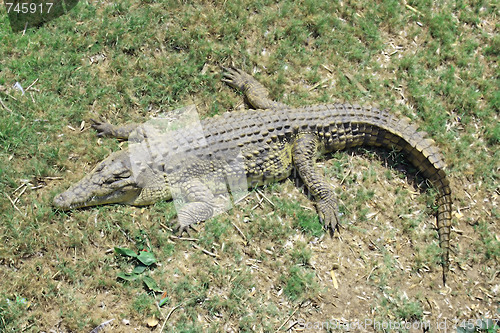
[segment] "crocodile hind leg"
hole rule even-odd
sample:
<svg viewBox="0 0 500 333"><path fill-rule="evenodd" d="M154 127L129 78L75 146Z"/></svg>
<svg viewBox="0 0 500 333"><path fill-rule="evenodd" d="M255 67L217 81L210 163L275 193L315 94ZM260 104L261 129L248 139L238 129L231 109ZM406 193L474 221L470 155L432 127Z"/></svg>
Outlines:
<svg viewBox="0 0 500 333"><path fill-rule="evenodd" d="M288 107L287 105L270 99L268 90L260 83L250 75L239 69L231 68L224 68L224 78L222 81L226 83L230 86L241 91L244 94L248 101L254 108L259 109L286 108Z"/></svg>
<svg viewBox="0 0 500 333"><path fill-rule="evenodd" d="M337 204L335 198L334 187L327 183L320 171L315 167L315 162L319 146L318 138L312 134L305 133L298 136L292 148L292 155L295 166L302 180L316 200L316 204L317 210L320 220L324 225L326 229L333 233L335 229L339 227L337 211Z"/></svg>

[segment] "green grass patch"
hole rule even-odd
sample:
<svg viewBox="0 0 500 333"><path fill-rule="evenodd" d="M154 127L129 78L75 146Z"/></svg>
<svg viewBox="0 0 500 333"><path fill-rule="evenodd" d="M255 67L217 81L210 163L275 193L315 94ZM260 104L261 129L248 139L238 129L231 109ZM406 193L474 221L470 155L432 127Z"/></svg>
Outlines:
<svg viewBox="0 0 500 333"><path fill-rule="evenodd" d="M278 214L292 220L293 226L298 228L307 233L313 236L320 237L324 232L323 226L319 221L318 216L315 211L306 210L297 202L291 202L291 201L275 197L273 197L273 201L277 203L277 208L279 209Z"/></svg>
<svg viewBox="0 0 500 333"><path fill-rule="evenodd" d="M314 278L314 273L304 267L298 266L291 266L287 273L281 276L281 280L283 281L284 285L284 291L287 296L292 300L304 300L313 296L318 292L318 287L317 283Z"/></svg>

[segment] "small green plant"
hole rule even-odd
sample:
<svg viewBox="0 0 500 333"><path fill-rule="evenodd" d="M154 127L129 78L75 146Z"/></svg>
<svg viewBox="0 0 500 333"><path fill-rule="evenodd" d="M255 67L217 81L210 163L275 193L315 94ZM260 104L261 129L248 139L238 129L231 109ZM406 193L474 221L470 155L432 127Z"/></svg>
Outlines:
<svg viewBox="0 0 500 333"><path fill-rule="evenodd" d="M382 321L390 315L395 315L397 319L406 322L421 321L423 318L423 303L419 296L416 298L410 298L405 294L391 290L390 288L385 288L384 297L381 299L376 311L377 315L376 317Z"/></svg>
<svg viewBox="0 0 500 333"><path fill-rule="evenodd" d="M495 233L491 231L491 226L485 221L480 221L475 228L476 232L481 236L475 241L476 246L481 249L484 254L485 258L489 259L490 258L497 260L500 258L500 240L496 237Z"/></svg>
<svg viewBox="0 0 500 333"><path fill-rule="evenodd" d="M142 275L147 269L152 267L156 264L157 260L153 253L144 250L139 252L139 254L132 250L127 248L123 248L115 247L114 249L117 254L127 257L133 258L136 263L135 267L130 273L126 272L120 272L117 274L117 278L127 281L131 281L142 280L142 281L148 290L156 292L162 292L157 283L149 276Z"/></svg>
<svg viewBox="0 0 500 333"><path fill-rule="evenodd" d="M309 264L309 261L312 255L312 254L311 250L307 248L305 243L299 243L296 248L294 248L291 254L294 263L298 265L302 265L304 266Z"/></svg>
<svg viewBox="0 0 500 333"><path fill-rule="evenodd" d="M314 279L314 273L303 267L297 266L291 266L287 275L282 275L281 280L285 283L284 292L290 299L294 301L307 298L309 295L317 289L317 285Z"/></svg>
<svg viewBox="0 0 500 333"><path fill-rule="evenodd" d="M135 297L132 304L131 305L135 312L139 313L143 313L147 312L150 308L152 308L154 300L148 295L144 293L140 293L135 296Z"/></svg>
<svg viewBox="0 0 500 333"><path fill-rule="evenodd" d="M221 218L221 216L217 216L204 223L204 232L200 234L200 245L204 247L210 248L214 243L219 242L221 238L228 232L230 224L226 219Z"/></svg>
<svg viewBox="0 0 500 333"><path fill-rule="evenodd" d="M23 320L22 318L26 313L30 305L30 303L24 298L17 296L14 301L6 297L2 294L0 294L0 332L6 331L6 328L12 325L20 327Z"/></svg>
<svg viewBox="0 0 500 333"><path fill-rule="evenodd" d="M293 201L281 199L273 196L273 201L277 203L277 207L279 210L279 214L283 214L288 217L292 218L293 226L299 228L306 233L310 234L317 237L321 236L324 232L323 226L319 221L318 216L316 212L307 210L302 207L297 201Z"/></svg>

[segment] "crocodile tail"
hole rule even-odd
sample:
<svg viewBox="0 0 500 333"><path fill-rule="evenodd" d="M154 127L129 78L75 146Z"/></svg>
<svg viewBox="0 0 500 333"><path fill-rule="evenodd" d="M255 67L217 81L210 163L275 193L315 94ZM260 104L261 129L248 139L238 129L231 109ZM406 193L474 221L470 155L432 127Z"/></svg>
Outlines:
<svg viewBox="0 0 500 333"><path fill-rule="evenodd" d="M426 133L418 130L416 126L411 123L409 118L400 118L392 115L385 111L374 109L372 111L374 123L383 131L377 135L374 142L366 142L377 146L394 147L403 151L407 156L410 162L417 167L420 171L432 184L438 192L436 201L437 207L437 229L439 237L440 246L442 250L443 282L446 283L446 276L449 270L449 262L452 202L450 184L445 171L446 165L433 140L427 137Z"/></svg>

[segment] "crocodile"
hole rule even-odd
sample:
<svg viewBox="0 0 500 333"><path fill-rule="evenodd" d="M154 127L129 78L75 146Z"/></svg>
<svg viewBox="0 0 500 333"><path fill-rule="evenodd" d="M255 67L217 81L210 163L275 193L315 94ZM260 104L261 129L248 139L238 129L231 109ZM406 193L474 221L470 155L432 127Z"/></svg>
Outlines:
<svg viewBox="0 0 500 333"><path fill-rule="evenodd" d="M328 182L315 163L319 155L357 146L385 147L403 152L408 160L426 177L437 191L436 202L437 231L442 252L443 280L445 284L449 265L451 214L452 205L450 184L445 171L446 165L433 140L411 123L409 118L397 116L386 110L349 104L326 104L294 108L269 98L269 91L250 75L241 70L233 68L224 68L223 81L232 87L242 92L253 109L225 113L201 120L202 135L196 128L188 126L170 131L157 138L157 144L164 146L154 158L159 163L143 160L130 152L131 147L112 153L81 180L54 198L54 207L65 210L104 204L117 203L139 206L149 205L161 200L171 200L174 195L170 185L175 184L185 203L177 212L177 232L182 232L196 224L207 220L214 216L218 206L211 183L226 184L231 180L245 178L245 189L283 180L296 172L313 197L319 218L327 230L333 233L339 223L334 186ZM91 120L98 135L125 139L136 136L143 139L148 136L138 123L117 126L101 120ZM200 135L203 140L197 140Z"/></svg>

